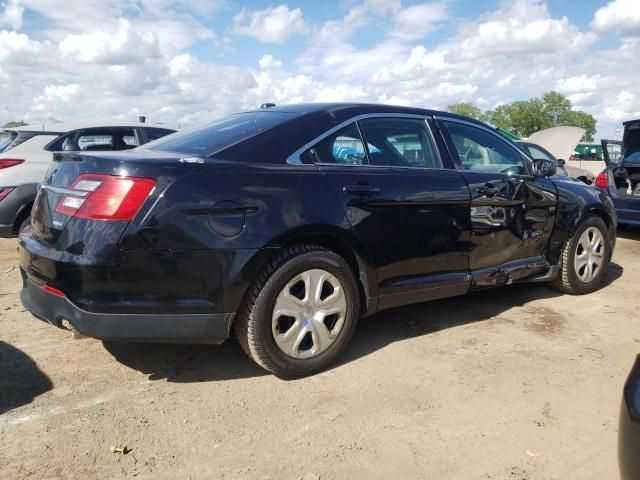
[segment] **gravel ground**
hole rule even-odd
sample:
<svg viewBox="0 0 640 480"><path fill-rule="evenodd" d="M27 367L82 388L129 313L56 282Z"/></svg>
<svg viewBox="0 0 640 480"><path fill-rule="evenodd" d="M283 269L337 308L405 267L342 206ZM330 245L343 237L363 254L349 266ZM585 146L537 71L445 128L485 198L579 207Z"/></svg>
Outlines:
<svg viewBox="0 0 640 480"><path fill-rule="evenodd" d="M314 377L286 382L264 373L244 356L234 339L219 347L104 343L93 339L73 340L67 332L52 328L24 311L19 301L20 283L15 240L0 240L0 478L224 478L291 479L394 478L465 479L613 479L617 477L616 436L622 385L640 347L640 304L637 287L640 277L640 231L622 233L605 288L585 297L562 296L542 285L521 285L383 312L362 321L349 349L335 368ZM127 446L131 451L125 455L110 452L110 446Z"/></svg>

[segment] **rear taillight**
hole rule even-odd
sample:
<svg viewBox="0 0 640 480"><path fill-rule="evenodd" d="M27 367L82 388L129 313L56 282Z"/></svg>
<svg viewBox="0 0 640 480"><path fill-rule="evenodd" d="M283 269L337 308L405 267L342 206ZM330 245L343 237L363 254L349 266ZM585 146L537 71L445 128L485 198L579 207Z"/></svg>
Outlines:
<svg viewBox="0 0 640 480"><path fill-rule="evenodd" d="M23 163L25 161L22 159L0 159L0 169L8 168L14 166L18 165Z"/></svg>
<svg viewBox="0 0 640 480"><path fill-rule="evenodd" d="M0 188L0 201L4 200L14 189L14 187L3 187L5 188Z"/></svg>
<svg viewBox="0 0 640 480"><path fill-rule="evenodd" d="M608 181L607 170L603 170L597 177L595 181L595 185L599 187L606 188L608 187Z"/></svg>
<svg viewBox="0 0 640 480"><path fill-rule="evenodd" d="M56 212L66 215L85 219L108 220L131 220L155 187L155 181L147 178L131 177L122 177L98 174L82 174L74 182L70 188L79 194L67 193L61 198L56 208Z"/></svg>

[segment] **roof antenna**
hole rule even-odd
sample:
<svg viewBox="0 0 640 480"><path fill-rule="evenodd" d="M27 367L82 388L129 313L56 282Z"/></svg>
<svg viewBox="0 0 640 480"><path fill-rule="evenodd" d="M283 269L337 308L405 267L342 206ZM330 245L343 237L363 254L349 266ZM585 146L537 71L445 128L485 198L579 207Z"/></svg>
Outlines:
<svg viewBox="0 0 640 480"><path fill-rule="evenodd" d="M274 103L264 103L259 107L262 109L266 109L271 108L276 106L276 104Z"/></svg>

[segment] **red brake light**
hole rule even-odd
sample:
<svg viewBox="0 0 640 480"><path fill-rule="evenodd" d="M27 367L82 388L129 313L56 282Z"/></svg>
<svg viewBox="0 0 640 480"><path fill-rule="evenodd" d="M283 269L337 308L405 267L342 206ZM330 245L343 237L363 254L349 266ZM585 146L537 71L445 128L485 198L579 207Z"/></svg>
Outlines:
<svg viewBox="0 0 640 480"><path fill-rule="evenodd" d="M608 171L604 170L597 177L595 183L595 185L599 187L606 188L608 187L608 179L607 172Z"/></svg>
<svg viewBox="0 0 640 480"><path fill-rule="evenodd" d="M122 177L98 174L82 174L71 184L71 189L77 191L78 195L66 194L61 198L56 208L56 212L78 218L104 220L131 220L135 215L155 186L155 181L147 178L131 177Z"/></svg>
<svg viewBox="0 0 640 480"><path fill-rule="evenodd" d="M10 167L21 164L25 161L22 159L0 159L0 169L2 169Z"/></svg>

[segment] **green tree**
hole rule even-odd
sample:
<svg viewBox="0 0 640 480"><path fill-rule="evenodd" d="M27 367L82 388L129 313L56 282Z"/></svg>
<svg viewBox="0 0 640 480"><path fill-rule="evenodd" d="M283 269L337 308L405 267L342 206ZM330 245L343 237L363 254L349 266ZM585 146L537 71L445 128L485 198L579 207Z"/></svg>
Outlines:
<svg viewBox="0 0 640 480"><path fill-rule="evenodd" d="M11 128L23 126L29 125L28 124L22 121L9 121L5 123L2 128Z"/></svg>
<svg viewBox="0 0 640 480"><path fill-rule="evenodd" d="M446 108L446 111L456 114L472 118L483 121L486 120L485 114L477 107L470 103L458 103L450 105Z"/></svg>
<svg viewBox="0 0 640 480"><path fill-rule="evenodd" d="M585 112L572 110L571 101L556 91L546 92L541 98L534 98L522 101L516 101L509 104L502 105L486 113L487 121L500 128L510 130L520 136L527 137L536 131L557 126L572 126L583 127L586 131L584 140L592 141L596 130L596 119L591 115Z"/></svg>

